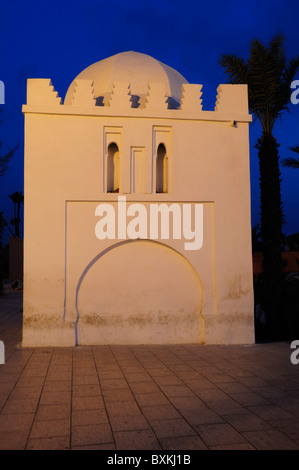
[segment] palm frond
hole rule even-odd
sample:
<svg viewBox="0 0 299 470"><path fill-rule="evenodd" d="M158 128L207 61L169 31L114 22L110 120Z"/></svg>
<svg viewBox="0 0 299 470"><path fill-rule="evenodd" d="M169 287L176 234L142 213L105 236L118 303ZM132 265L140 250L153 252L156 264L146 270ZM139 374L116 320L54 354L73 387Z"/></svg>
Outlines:
<svg viewBox="0 0 299 470"><path fill-rule="evenodd" d="M228 76L228 79L231 84L248 84L249 72L248 66L244 60L244 59L235 55L223 54L219 60L219 64L223 67L225 72Z"/></svg>
<svg viewBox="0 0 299 470"><path fill-rule="evenodd" d="M18 147L19 147L19 144L17 144L13 149L8 152L3 156L0 156L0 176L3 176L7 170L9 161L10 161Z"/></svg>
<svg viewBox="0 0 299 470"><path fill-rule="evenodd" d="M271 133L277 119L281 116L282 112L288 109L291 95L290 90L290 85L299 68L299 57L291 60L287 62L283 46L284 38L282 34L279 33L272 38L268 47L256 39L251 42L250 54L247 62L243 59L235 55L223 54L220 61L220 65L224 68L225 72L228 76L230 83L235 84L246 83L248 86L248 92L249 110L260 122L264 132Z"/></svg>
<svg viewBox="0 0 299 470"><path fill-rule="evenodd" d="M294 152L299 154L299 146L293 146L295 147L290 147L290 150L294 151Z"/></svg>
<svg viewBox="0 0 299 470"><path fill-rule="evenodd" d="M299 169L299 158L295 158L289 157L291 158L287 158L282 161L283 165L283 166L292 168L297 169Z"/></svg>

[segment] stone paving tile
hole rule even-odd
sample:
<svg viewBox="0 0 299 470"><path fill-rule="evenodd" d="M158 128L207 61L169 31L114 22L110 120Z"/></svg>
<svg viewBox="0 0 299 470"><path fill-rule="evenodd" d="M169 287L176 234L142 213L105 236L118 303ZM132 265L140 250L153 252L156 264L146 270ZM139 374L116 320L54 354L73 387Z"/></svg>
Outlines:
<svg viewBox="0 0 299 470"><path fill-rule="evenodd" d="M225 383L219 382L221 383L217 383L217 387L224 392L228 394L248 393L250 390L244 385L238 382L233 382Z"/></svg>
<svg viewBox="0 0 299 470"><path fill-rule="evenodd" d="M44 377L30 377L32 378L24 377L20 377L18 381L18 386L23 388L28 387L42 387L44 383ZM1 377L0 380L1 382Z"/></svg>
<svg viewBox="0 0 299 470"><path fill-rule="evenodd" d="M87 396L89 397L94 396L101 395L101 390L99 385L97 384L83 384L79 385L73 385L72 389L73 391L73 395L74 397L79 396Z"/></svg>
<svg viewBox="0 0 299 470"><path fill-rule="evenodd" d="M223 418L216 413L212 410L208 408L202 408L198 410L182 410L181 413L184 418L190 425L211 424L221 423L224 422Z"/></svg>
<svg viewBox="0 0 299 470"><path fill-rule="evenodd" d="M150 425L146 419L139 410L135 413L130 412L117 415L109 415L110 422L113 432L124 431L145 430L150 429Z"/></svg>
<svg viewBox="0 0 299 470"><path fill-rule="evenodd" d="M172 404L168 404L164 405L160 405L142 406L141 409L142 412L149 422L154 421L161 419L161 420L165 419L169 419L180 418L181 416L174 406L170 405Z"/></svg>
<svg viewBox="0 0 299 470"><path fill-rule="evenodd" d="M74 376L78 375L82 376L87 375L96 375L97 373L96 367L94 363L92 363L76 362L74 359L73 364L73 366L72 371Z"/></svg>
<svg viewBox="0 0 299 470"><path fill-rule="evenodd" d="M0 394L0 413L5 404L8 398L9 394Z"/></svg>
<svg viewBox="0 0 299 470"><path fill-rule="evenodd" d="M29 432L29 430L26 432L22 431L24 430L5 431L0 430L0 450L24 450L25 448Z"/></svg>
<svg viewBox="0 0 299 470"><path fill-rule="evenodd" d="M72 446L71 449L72 450L112 450L116 450L116 448L115 444L111 443L106 443L108 444L100 444L76 446Z"/></svg>
<svg viewBox="0 0 299 470"><path fill-rule="evenodd" d="M284 410L288 412L293 416L295 416L299 417L299 400L288 396L283 396L285 397L272 397L271 400L272 403L278 406Z"/></svg>
<svg viewBox="0 0 299 470"><path fill-rule="evenodd" d="M183 385L163 385L165 386L160 386L161 389L164 394L168 397L178 397L183 396L188 397L195 396L195 394L187 387Z"/></svg>
<svg viewBox="0 0 299 470"><path fill-rule="evenodd" d="M165 386L180 385L184 385L184 382L175 375L165 375L160 376L154 376L154 379L156 383L160 386Z"/></svg>
<svg viewBox="0 0 299 470"><path fill-rule="evenodd" d="M258 416L265 420L284 419L292 418L292 415L288 412L279 407L280 406L272 405L263 406L259 405L261 406L254 406L248 407L248 410L251 411Z"/></svg>
<svg viewBox="0 0 299 470"><path fill-rule="evenodd" d="M124 373L126 379L129 383L136 382L151 382L152 380L151 376L148 374L143 372L137 373L132 373L128 372L130 373Z"/></svg>
<svg viewBox="0 0 299 470"><path fill-rule="evenodd" d="M205 376L209 381L216 384L218 383L222 383L227 382L227 383L234 382L234 380L231 376L220 373L206 373Z"/></svg>
<svg viewBox="0 0 299 470"><path fill-rule="evenodd" d="M27 378L36 377L45 377L47 373L47 372L46 368L29 368L24 370L21 377Z"/></svg>
<svg viewBox="0 0 299 470"><path fill-rule="evenodd" d="M299 399L299 390L288 390L288 395L289 395L297 399Z"/></svg>
<svg viewBox="0 0 299 470"><path fill-rule="evenodd" d="M208 408L206 406L200 398L196 396L192 397L170 397L169 400L173 405L175 407L180 411L183 410L188 410L195 411L200 409L204 409Z"/></svg>
<svg viewBox="0 0 299 470"><path fill-rule="evenodd" d="M39 398L42 390L42 386L36 386L28 387L30 386L25 387L21 386L18 384L14 389L10 395L10 399L16 399L35 398Z"/></svg>
<svg viewBox="0 0 299 470"><path fill-rule="evenodd" d="M196 435L196 433L192 427L182 418L177 418L179 419L175 419L161 420L151 421L151 426L155 433L158 439L163 438L175 437L190 436Z"/></svg>
<svg viewBox="0 0 299 470"><path fill-rule="evenodd" d="M29 438L26 446L26 450L69 450L70 448L70 440L69 436L61 436L57 437L34 438Z"/></svg>
<svg viewBox="0 0 299 470"><path fill-rule="evenodd" d="M266 381L258 377L250 375L251 376L238 376L238 378L239 382L240 382L249 388L252 387L264 387L269 385Z"/></svg>
<svg viewBox="0 0 299 470"><path fill-rule="evenodd" d="M9 398L6 403L3 409L2 410L2 415L6 415L25 414L35 413L37 408L38 402L38 398L27 398L23 399L17 398Z"/></svg>
<svg viewBox="0 0 299 470"><path fill-rule="evenodd" d="M0 431L1 433L17 431L22 431L26 432L30 430L34 417L34 413L28 413L24 414L0 414Z"/></svg>
<svg viewBox="0 0 299 470"><path fill-rule="evenodd" d="M153 382L143 382L137 383L139 382L134 382L130 384L130 387L132 391L134 394L137 393L143 394L144 393L159 393L160 391L159 387Z"/></svg>
<svg viewBox="0 0 299 470"><path fill-rule="evenodd" d="M39 405L37 409L37 412L35 418L36 421L56 420L61 419L70 419L71 412L69 404L51 404L49 405Z"/></svg>
<svg viewBox="0 0 299 470"><path fill-rule="evenodd" d="M160 444L152 430L144 430L140 431L131 431L115 432L114 436L116 444L116 449L121 450L161 450Z"/></svg>
<svg viewBox="0 0 299 470"><path fill-rule="evenodd" d="M212 382L207 379L203 377L199 377L201 378L191 379L184 379L185 384L195 393L197 393L201 391L202 390L206 390L217 389L217 387Z"/></svg>
<svg viewBox="0 0 299 470"><path fill-rule="evenodd" d="M231 398L220 390L204 390L198 393L199 398L210 408L217 413L221 415L233 410L237 411L242 405Z"/></svg>
<svg viewBox="0 0 299 470"><path fill-rule="evenodd" d="M249 392L241 393L230 393L229 396L234 400L241 405L246 407L251 406L258 405L267 405L271 404L270 402L254 392L248 391Z"/></svg>
<svg viewBox="0 0 299 470"><path fill-rule="evenodd" d="M43 388L43 393L52 392L71 392L72 387L72 383L70 381L66 381L62 380L63 381L59 381L45 382Z"/></svg>
<svg viewBox="0 0 299 470"><path fill-rule="evenodd" d="M269 380L269 383L274 386L281 390L286 391L294 389L298 389L298 382L296 381L292 378L282 378L276 379L272 377L273 378Z"/></svg>
<svg viewBox="0 0 299 470"><path fill-rule="evenodd" d="M109 346L66 348L26 348L22 350L18 345L21 340L21 295L10 302L0 297L0 325L7 348L6 365L0 365L0 449L17 450L27 449L46 450L56 449L117 450L176 450L209 449L214 450L299 449L299 381L298 370L289 362L289 343L242 346L155 345L151 346Z"/></svg>
<svg viewBox="0 0 299 470"><path fill-rule="evenodd" d="M109 379L122 379L125 377L120 369L113 370L107 369L109 370L98 370L98 375L100 379L100 380Z"/></svg>
<svg viewBox="0 0 299 470"><path fill-rule="evenodd" d="M128 385L125 379L121 378L117 379L112 378L114 379L102 379L101 378L100 383L102 390L107 390L111 389L113 390L128 389Z"/></svg>
<svg viewBox="0 0 299 470"><path fill-rule="evenodd" d="M169 402L165 396L162 392L156 392L152 393L135 393L135 397L138 404L141 406L159 405L168 404Z"/></svg>
<svg viewBox="0 0 299 470"><path fill-rule="evenodd" d="M139 413L140 413L140 409L136 403L135 401L127 401L129 402L121 401L112 401L106 403L106 409L110 418L113 417L120 417L122 420L124 416L133 416Z"/></svg>
<svg viewBox="0 0 299 470"><path fill-rule="evenodd" d="M96 368L94 364L92 366L88 365L81 364L79 365L74 362L73 363L73 371L72 369L73 375L74 377L79 376L97 376L97 372Z"/></svg>
<svg viewBox="0 0 299 470"><path fill-rule="evenodd" d="M273 427L268 422L263 420L254 414L246 411L241 414L234 414L226 415L222 416L223 419L233 426L236 430L241 432L248 431L257 431L266 429L270 429Z"/></svg>
<svg viewBox="0 0 299 470"><path fill-rule="evenodd" d="M292 440L290 439L284 434L278 430L274 429L268 429L270 430L244 432L243 434L246 439L258 450L299 450L299 444L297 444Z"/></svg>
<svg viewBox="0 0 299 470"><path fill-rule="evenodd" d="M295 440L295 441L299 440L299 422L297 418L291 418L293 419L281 420L271 420L269 421L269 425L270 425L284 433L287 436L291 439Z"/></svg>
<svg viewBox="0 0 299 470"><path fill-rule="evenodd" d="M252 392L253 392L265 398L270 400L273 398L278 398L286 396L285 392L284 392L280 390L276 387L272 386L269 386L265 387L251 387Z"/></svg>
<svg viewBox="0 0 299 470"><path fill-rule="evenodd" d="M162 377L166 377L167 375L173 377L174 375L172 371L165 367L160 367L162 368L149 368L149 372L150 374L153 378Z"/></svg>
<svg viewBox="0 0 299 470"><path fill-rule="evenodd" d="M65 372L61 372L53 371L47 373L47 380L48 382L55 381L64 381L68 380L71 381L72 377L72 373L71 371Z"/></svg>
<svg viewBox="0 0 299 470"><path fill-rule="evenodd" d="M88 445L114 443L114 441L109 424L91 424L89 425L80 425L72 426L71 443L71 447L78 446L84 446Z"/></svg>
<svg viewBox="0 0 299 470"><path fill-rule="evenodd" d="M72 413L72 425L75 426L85 425L102 424L109 424L107 414L104 410L97 410L91 409L93 410L73 410Z"/></svg>
<svg viewBox="0 0 299 470"><path fill-rule="evenodd" d="M13 389L15 385L15 383L11 382L3 382L5 383L0 383L0 394L7 395L9 395Z"/></svg>
<svg viewBox="0 0 299 470"><path fill-rule="evenodd" d="M211 446L231 444L235 444L246 443L246 439L237 431L229 424L225 423L221 423L217 424L209 424L197 425L193 427L197 432L203 441L207 446Z"/></svg>
<svg viewBox="0 0 299 470"><path fill-rule="evenodd" d="M30 438L34 439L35 438L46 438L50 437L69 436L70 434L70 423L69 419L62 419L50 420L42 420L41 421L35 420L32 427L30 434Z"/></svg>
<svg viewBox="0 0 299 470"><path fill-rule="evenodd" d="M183 451L192 450L208 450L208 448L201 439L197 436L189 436L187 437L176 437L166 438L160 439L160 443L163 450L185 450Z"/></svg>
<svg viewBox="0 0 299 470"><path fill-rule="evenodd" d="M41 395L40 402L40 404L44 405L61 404L70 404L71 400L71 393L67 391L43 391Z"/></svg>
<svg viewBox="0 0 299 470"><path fill-rule="evenodd" d="M185 370L181 371L177 374L182 381L192 380L203 379L203 377L197 370L193 370Z"/></svg>
<svg viewBox="0 0 299 470"><path fill-rule="evenodd" d="M132 393L129 388L127 389L115 389L117 390L107 389L103 390L103 395L105 403L113 401L134 401L134 397Z"/></svg>
<svg viewBox="0 0 299 470"><path fill-rule="evenodd" d="M253 450L257 450L249 443L234 443L236 444L219 445L213 446L209 446L209 450L213 450L217 451L218 450L222 451L227 450L236 450L240 451Z"/></svg>
<svg viewBox="0 0 299 470"><path fill-rule="evenodd" d="M102 396L93 396L89 397L81 396L76 396L72 398L72 409L75 410L90 410L104 409L104 402Z"/></svg>

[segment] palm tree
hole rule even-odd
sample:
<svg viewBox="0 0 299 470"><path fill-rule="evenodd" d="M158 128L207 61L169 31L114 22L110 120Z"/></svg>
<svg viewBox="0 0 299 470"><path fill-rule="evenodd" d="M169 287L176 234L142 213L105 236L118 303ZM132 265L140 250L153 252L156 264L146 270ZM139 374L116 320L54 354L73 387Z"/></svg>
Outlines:
<svg viewBox="0 0 299 470"><path fill-rule="evenodd" d="M5 154L4 155L0 155L0 177L5 175L6 172L8 168L8 164L11 159L18 148L19 146L19 142L16 146ZM3 214L3 212L0 212L0 247L2 243L2 238L4 231L7 226L7 222ZM0 140L0 148L2 147L2 143ZM0 113L2 112L3 108L0 108ZM0 123L1 125L1 120Z"/></svg>
<svg viewBox="0 0 299 470"><path fill-rule="evenodd" d="M220 63L232 84L248 84L248 92L249 110L261 124L262 133L256 144L258 151L260 178L260 197L261 235L263 254L263 303L269 335L273 339L277 338L280 328L280 306L283 276L281 252L284 246L284 236L282 230L284 219L281 195L281 176L279 166L279 145L273 135L273 129L278 119L288 107L291 95L290 86L299 67L299 57L287 61L283 46L284 38L279 34L272 39L267 47L257 40L251 42L250 53L248 61L238 56L223 54Z"/></svg>
<svg viewBox="0 0 299 470"><path fill-rule="evenodd" d="M286 167L290 167L295 169L299 169L299 157L290 157L283 160L283 165ZM295 153L299 154L299 146L294 146L296 147L290 147L290 150L294 151Z"/></svg>
<svg viewBox="0 0 299 470"><path fill-rule="evenodd" d="M2 237L6 227L7 227L7 222L4 216L2 210L0 213L0 250L2 247Z"/></svg>
<svg viewBox="0 0 299 470"><path fill-rule="evenodd" d="M9 196L12 201L13 201L14 205L14 217L11 221L11 224L15 226L15 236L19 238L20 231L19 233L20 217L20 209L21 203L25 202L24 201L24 197L22 193L23 192L15 192Z"/></svg>
<svg viewBox="0 0 299 470"><path fill-rule="evenodd" d="M0 176L4 176L8 168L8 164L11 159L18 148L19 146L19 142L14 148L10 150L5 154L4 155L0 155ZM0 114L3 110L3 108L0 108ZM2 142L0 142L0 149L2 146ZM0 121L0 125L1 123L3 121Z"/></svg>

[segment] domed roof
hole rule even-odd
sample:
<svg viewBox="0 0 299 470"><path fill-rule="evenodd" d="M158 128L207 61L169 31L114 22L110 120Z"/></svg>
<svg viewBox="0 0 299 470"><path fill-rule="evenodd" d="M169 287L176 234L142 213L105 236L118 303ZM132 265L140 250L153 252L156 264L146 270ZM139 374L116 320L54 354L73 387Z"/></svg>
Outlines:
<svg viewBox="0 0 299 470"><path fill-rule="evenodd" d="M111 94L114 82L127 82L130 86L130 94L141 98L139 105L148 92L148 83L164 83L166 96L169 97L169 107L173 107L180 102L182 83L189 83L179 72L148 55L132 51L120 53L95 63L83 70L74 80L71 84L67 92L64 104L71 104L76 79L91 79L93 82L95 96L97 105L103 105L103 100Z"/></svg>

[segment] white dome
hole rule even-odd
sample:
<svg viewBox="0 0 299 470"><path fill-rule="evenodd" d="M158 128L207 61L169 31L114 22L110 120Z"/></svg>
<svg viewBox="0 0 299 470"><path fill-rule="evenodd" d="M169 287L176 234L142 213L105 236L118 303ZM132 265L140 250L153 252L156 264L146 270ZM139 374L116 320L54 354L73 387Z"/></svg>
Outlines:
<svg viewBox="0 0 299 470"><path fill-rule="evenodd" d="M95 63L83 70L70 85L65 98L65 104L71 104L76 79L92 79L94 87L94 93L97 105L102 105L105 97L109 96L112 91L114 82L127 82L130 86L130 93L140 98L145 97L147 93L149 83L161 83L165 85L165 91L166 95L169 99L169 107L174 107L179 104L181 97L181 91L182 83L189 83L179 72L148 55L132 51L120 53Z"/></svg>

